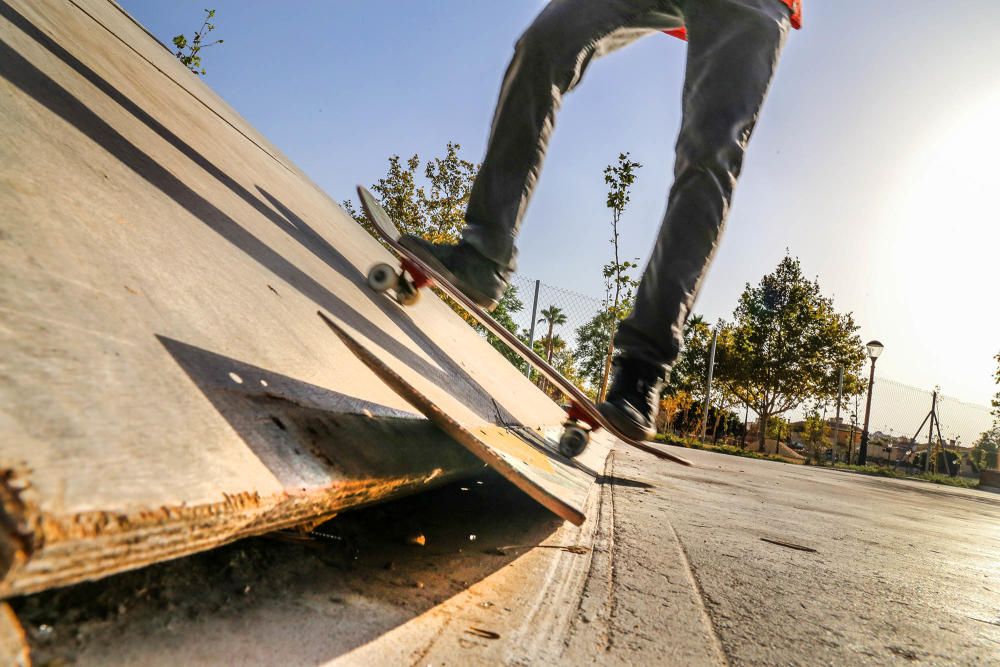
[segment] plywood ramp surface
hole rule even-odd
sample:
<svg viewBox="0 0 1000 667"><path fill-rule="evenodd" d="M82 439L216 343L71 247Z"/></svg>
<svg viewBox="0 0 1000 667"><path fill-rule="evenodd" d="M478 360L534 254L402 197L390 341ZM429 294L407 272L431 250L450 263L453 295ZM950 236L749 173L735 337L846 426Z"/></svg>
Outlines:
<svg viewBox="0 0 1000 667"><path fill-rule="evenodd" d="M0 597L92 578L410 491L477 469L482 463L444 437L358 361L314 314L318 309L333 314L445 410L487 423L558 424L563 413L436 297L405 310L364 286L367 268L391 257L332 200L113 3L103 0L0 0L0 345Z"/></svg>

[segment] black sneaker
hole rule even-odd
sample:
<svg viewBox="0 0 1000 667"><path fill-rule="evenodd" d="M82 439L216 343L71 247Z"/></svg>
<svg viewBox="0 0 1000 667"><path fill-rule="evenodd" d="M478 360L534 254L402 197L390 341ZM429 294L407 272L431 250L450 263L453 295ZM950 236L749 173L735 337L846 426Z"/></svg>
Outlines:
<svg viewBox="0 0 1000 667"><path fill-rule="evenodd" d="M655 421L659 408L660 398L665 372L662 366L619 355L614 361L614 374L604 402L598 406L599 411L620 433L632 439L641 441L651 439L656 435Z"/></svg>
<svg viewBox="0 0 1000 667"><path fill-rule="evenodd" d="M488 311L494 310L508 285L510 272L484 256L468 244L460 243L456 245L435 244L413 235L405 234L399 239L400 244L437 272L475 303Z"/></svg>

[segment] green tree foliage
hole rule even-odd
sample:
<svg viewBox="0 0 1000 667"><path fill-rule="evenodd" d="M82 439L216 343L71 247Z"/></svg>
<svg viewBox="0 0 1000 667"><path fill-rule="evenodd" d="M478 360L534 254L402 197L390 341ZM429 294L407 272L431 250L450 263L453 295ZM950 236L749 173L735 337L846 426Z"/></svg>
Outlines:
<svg viewBox="0 0 1000 667"><path fill-rule="evenodd" d="M815 406L806 414L802 434L804 441L809 444L811 456L814 462L819 461L821 457L822 451L827 443L827 436L830 431L829 427L826 421L820 413L817 406Z"/></svg>
<svg viewBox="0 0 1000 667"><path fill-rule="evenodd" d="M701 315L694 314L689 317L684 326L681 351L673 366L664 390L664 396L684 394L691 400L690 406L676 423L682 424L694 423L689 435L700 434L700 418L705 409L705 385L711 353L713 330ZM730 420L732 410L740 403L738 396L731 389L726 372L733 337L732 326L720 319L714 327L717 332L716 349L716 364L714 370L709 409L708 433L715 439L724 423ZM723 434L733 431L729 425L724 425Z"/></svg>
<svg viewBox="0 0 1000 667"><path fill-rule="evenodd" d="M445 157L434 158L426 164L424 174L429 183L427 194L421 198L429 229L424 236L434 243L451 243L457 241L465 224L465 212L479 166L460 158L458 152L461 147L457 143L448 142Z"/></svg>
<svg viewBox="0 0 1000 667"><path fill-rule="evenodd" d="M576 332L576 357L577 369L581 378L585 381L587 390L592 398L596 398L604 379L606 370L605 364L607 351L611 342L611 335L614 325L614 313L607 309L601 309L589 321L577 328Z"/></svg>
<svg viewBox="0 0 1000 667"><path fill-rule="evenodd" d="M216 10L205 9L205 17L202 25L189 42L183 33L176 36L171 40L177 49L174 55L193 73L204 76L206 72L202 65L201 51L214 45L224 43L222 39L209 42L205 42L206 37L217 27L210 21L215 17Z"/></svg>
<svg viewBox="0 0 1000 667"><path fill-rule="evenodd" d="M704 399L704 385L707 374L712 334L710 326L701 315L691 315L685 323L681 351L672 368L665 392L672 393L679 391L687 392L696 402Z"/></svg>
<svg viewBox="0 0 1000 667"><path fill-rule="evenodd" d="M993 413L995 420L995 424L1000 425L1000 390L998 390L992 401ZM997 368L994 376L996 385L1000 385L1000 353L998 353L995 358L997 364Z"/></svg>
<svg viewBox="0 0 1000 667"><path fill-rule="evenodd" d="M623 213L630 201L630 190L636 179L636 172L642 165L630 159L629 153L621 153L616 164L608 165L604 171L604 180L608 188L606 203L612 214L612 234L610 240L613 250L612 260L602 267L605 289L602 310L609 314L599 313L586 325L577 332L578 339L583 338L583 353L578 345L577 361L582 374L596 390L596 400L604 400L614 349L613 338L619 322L626 318L632 309L637 281L630 273L638 267L637 261L622 260L620 249L620 226ZM596 377L594 367L600 366L600 376ZM599 352L596 345L597 341L604 342Z"/></svg>
<svg viewBox="0 0 1000 667"><path fill-rule="evenodd" d="M551 334L534 341L534 350L541 358L546 358L553 367L564 377L575 385L580 386L583 382L576 372L574 354L572 349L559 334ZM552 398L557 401L562 400L562 392L548 383L541 375L534 375L535 383Z"/></svg>
<svg viewBox="0 0 1000 667"><path fill-rule="evenodd" d="M465 224L464 215L479 166L460 157L461 144L448 142L443 157L432 158L420 171L421 161L416 153L404 162L397 154L389 157L387 174L372 185L371 190L402 233L420 236L434 243L456 243ZM363 213L348 199L342 205L352 217L370 232L374 232Z"/></svg>
<svg viewBox="0 0 1000 667"><path fill-rule="evenodd" d="M830 400L836 398L838 368L845 368L845 395L850 395L861 382L860 373L865 355L852 315L836 313L832 300L821 295L819 284L804 277L798 260L786 255L773 272L763 277L756 287L747 284L734 313L731 348L727 353L727 380L732 391L760 417L763 428L759 429L758 444L762 450L770 419L800 405L809 398Z"/></svg>
<svg viewBox="0 0 1000 667"><path fill-rule="evenodd" d="M974 445L972 453L972 458L975 464L981 469L998 469L998 452L1000 452L1000 392L999 390L992 400L994 420L992 428L981 435ZM995 357L998 366L995 372L995 382L1000 386L1000 352Z"/></svg>
<svg viewBox="0 0 1000 667"><path fill-rule="evenodd" d="M673 367L663 392L665 396L683 396L682 408L668 426L692 437L697 431L700 436L700 418L704 408L704 387L708 366L712 333L709 325L701 315L691 315L685 323L680 354Z"/></svg>
<svg viewBox="0 0 1000 667"><path fill-rule="evenodd" d="M974 463L981 469L996 469L998 466L998 451L1000 451L1000 423L989 430L981 434L979 438L974 445L971 455Z"/></svg>
<svg viewBox="0 0 1000 667"><path fill-rule="evenodd" d="M556 306L551 305L547 308L541 310L541 317L537 322L547 324L548 332L543 340L547 341L543 357L551 364L553 352L553 336L555 327L566 323L567 319L564 312Z"/></svg>
<svg viewBox="0 0 1000 667"><path fill-rule="evenodd" d="M766 437L780 442L787 440L790 434L790 423L786 419L775 416L768 420L766 428L763 432L766 433Z"/></svg>

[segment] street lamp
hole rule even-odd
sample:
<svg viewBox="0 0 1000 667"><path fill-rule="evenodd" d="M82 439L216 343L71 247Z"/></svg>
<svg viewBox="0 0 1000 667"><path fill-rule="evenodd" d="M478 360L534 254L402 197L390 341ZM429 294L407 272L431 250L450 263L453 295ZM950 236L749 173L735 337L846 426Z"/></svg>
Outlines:
<svg viewBox="0 0 1000 667"><path fill-rule="evenodd" d="M849 437L847 457L847 463L849 466L854 458L854 440L857 423L857 416L856 412L852 412L850 416L851 424L850 437Z"/></svg>
<svg viewBox="0 0 1000 667"><path fill-rule="evenodd" d="M885 347L878 340L871 340L866 346L871 363L870 378L867 390L867 396L865 416L858 456L858 465L866 465L867 455L867 449L869 437L869 425L875 365L877 359Z"/></svg>

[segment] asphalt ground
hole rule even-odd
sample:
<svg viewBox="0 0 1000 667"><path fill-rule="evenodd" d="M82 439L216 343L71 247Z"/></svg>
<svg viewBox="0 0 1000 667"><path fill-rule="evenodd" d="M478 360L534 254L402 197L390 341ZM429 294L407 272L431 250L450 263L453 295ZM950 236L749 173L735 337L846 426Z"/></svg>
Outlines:
<svg viewBox="0 0 1000 667"><path fill-rule="evenodd" d="M319 540L257 539L90 583L15 600L14 607L28 631L36 664L122 665L127 664L708 664L763 665L870 664L997 664L1000 659L1000 494L693 451L685 452L698 466L689 470L625 451L615 451L588 502L588 521L580 529L560 522L492 473L398 501L342 515L320 528Z"/></svg>

